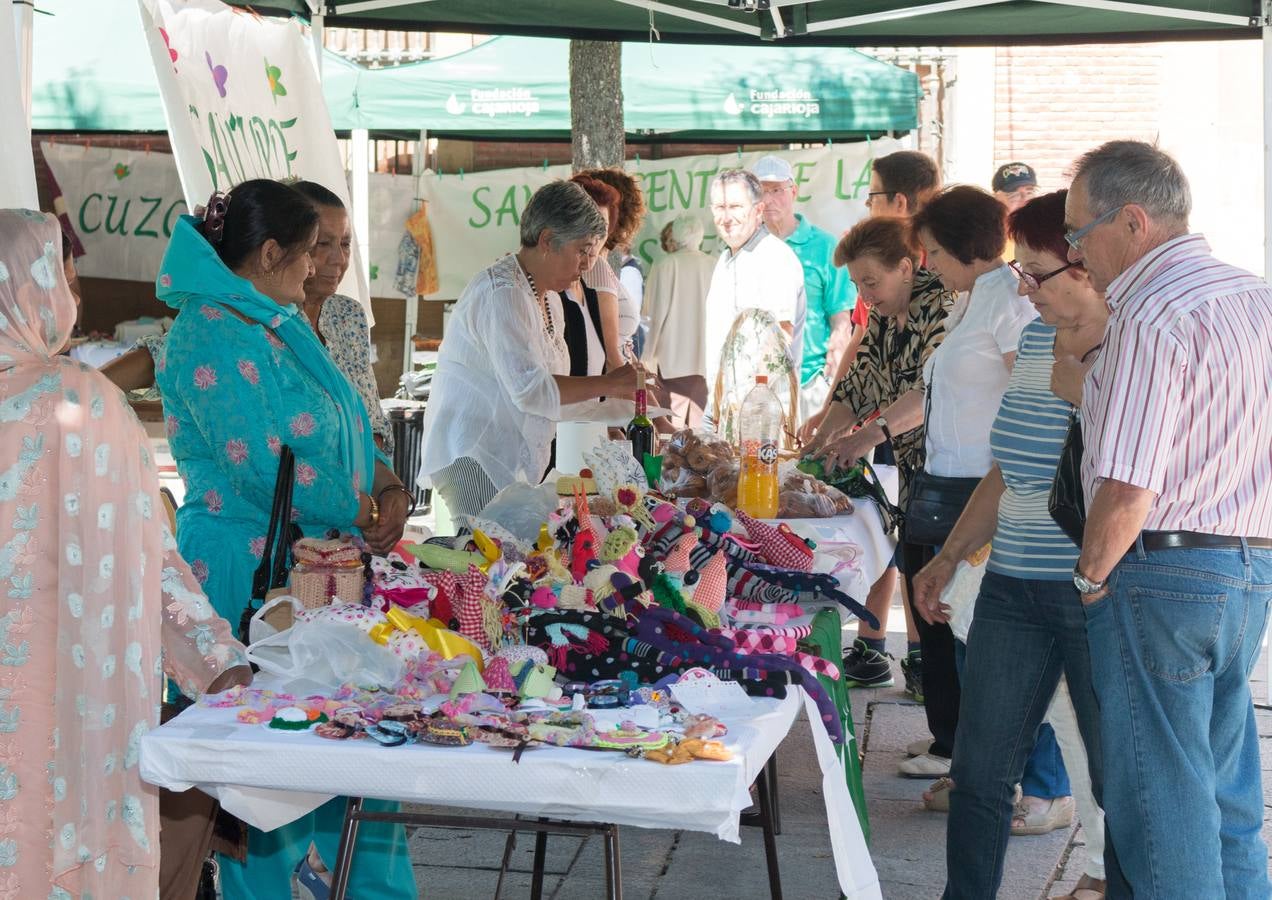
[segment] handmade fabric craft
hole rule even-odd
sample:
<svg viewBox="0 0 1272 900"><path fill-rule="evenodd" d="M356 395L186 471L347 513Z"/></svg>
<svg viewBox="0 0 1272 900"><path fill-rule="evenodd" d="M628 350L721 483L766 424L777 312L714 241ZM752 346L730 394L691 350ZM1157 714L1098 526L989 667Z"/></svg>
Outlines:
<svg viewBox="0 0 1272 900"><path fill-rule="evenodd" d="M348 603L362 603L365 581L364 556L365 548L360 539L350 536L332 539L301 538L292 546L294 564L290 574L289 591L307 608L311 609L323 606L335 599Z"/></svg>

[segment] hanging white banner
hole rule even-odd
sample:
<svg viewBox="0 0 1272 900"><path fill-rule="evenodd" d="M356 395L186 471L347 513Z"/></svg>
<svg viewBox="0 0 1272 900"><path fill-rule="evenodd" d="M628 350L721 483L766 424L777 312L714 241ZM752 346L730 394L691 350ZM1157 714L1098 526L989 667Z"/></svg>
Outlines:
<svg viewBox="0 0 1272 900"><path fill-rule="evenodd" d="M405 221L418 207L418 198L427 201L441 285L434 299L455 299L475 273L518 246L520 215L534 190L554 179L570 177L569 165L498 170L459 175L427 173L417 179L410 176L373 175L371 180L373 293L377 296L399 296L391 287ZM780 152L792 165L799 188L797 211L815 225L838 235L864 217L871 159L903 148L895 139ZM626 169L641 180L648 212L632 251L647 264L662 256L658 233L670 221L686 212L701 219L707 237L704 246L714 252L717 244L709 207L709 187L712 177L723 168L752 166L765 152L629 161Z"/></svg>
<svg viewBox="0 0 1272 900"><path fill-rule="evenodd" d="M86 252L77 259L77 271L83 276L150 282L155 280L176 219L188 210L172 154L45 143L40 147L65 200L67 215Z"/></svg>
<svg viewBox="0 0 1272 900"><path fill-rule="evenodd" d="M138 0L155 70L163 98L168 128L186 200L192 206L204 204L213 191L226 191L246 179L297 177L319 182L350 204L345 172L313 59L309 29L299 20L272 19L213 0ZM340 292L359 298L369 311L369 296L354 241L355 255Z"/></svg>
<svg viewBox="0 0 1272 900"><path fill-rule="evenodd" d="M38 208L38 199L35 179L29 127L23 103L23 95L15 30L15 18L8 3L0 4L0 162L0 208Z"/></svg>

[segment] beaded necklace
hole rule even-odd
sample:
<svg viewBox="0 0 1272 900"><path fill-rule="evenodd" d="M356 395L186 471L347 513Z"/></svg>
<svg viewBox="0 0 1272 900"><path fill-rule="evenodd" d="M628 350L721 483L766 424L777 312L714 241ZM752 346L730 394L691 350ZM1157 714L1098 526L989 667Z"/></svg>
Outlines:
<svg viewBox="0 0 1272 900"><path fill-rule="evenodd" d="M540 301L534 279L528 269L521 262L519 258L516 259L530 286L532 294L539 302L546 332L549 338L555 339L556 329L553 313L545 292Z"/></svg>

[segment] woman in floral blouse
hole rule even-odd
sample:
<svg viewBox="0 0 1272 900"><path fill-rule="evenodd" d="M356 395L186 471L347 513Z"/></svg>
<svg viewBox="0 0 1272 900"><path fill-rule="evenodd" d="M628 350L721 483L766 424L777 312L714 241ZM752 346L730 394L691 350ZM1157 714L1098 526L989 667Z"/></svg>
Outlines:
<svg viewBox="0 0 1272 900"><path fill-rule="evenodd" d="M176 548L165 521L156 472L143 430L117 389L98 373L61 354L78 312L62 266L60 226L54 216L25 210L0 210L0 646L0 896L13 898L154 897L159 894L159 792L139 779L139 741L158 722L163 668L191 697L251 681L242 647L210 605Z"/></svg>
<svg viewBox="0 0 1272 900"><path fill-rule="evenodd" d="M366 409L346 377L335 366L297 304L305 302L304 282L315 273L311 257L320 235L318 211L297 190L274 181L253 180L235 187L228 196L214 195L203 219L183 217L176 226L158 278L157 296L179 312L156 368L172 454L187 486L186 500L178 512L180 548L220 614L237 623L250 596L252 575L263 552L281 446L290 445L296 460L293 511L304 535L360 531L373 552L385 553L402 535L409 496L375 450ZM313 840L323 858L333 861L344 805L338 798L298 821L268 833L250 830L246 863L222 858L222 881L226 898L289 898L292 870L307 865L306 849ZM381 824L359 851L352 871L354 896L416 897L403 828Z"/></svg>

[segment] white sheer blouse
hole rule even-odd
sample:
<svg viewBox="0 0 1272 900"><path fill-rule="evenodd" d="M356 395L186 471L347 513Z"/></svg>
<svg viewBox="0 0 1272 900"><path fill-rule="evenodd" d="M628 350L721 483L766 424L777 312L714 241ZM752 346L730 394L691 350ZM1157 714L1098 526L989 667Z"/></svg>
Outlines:
<svg viewBox="0 0 1272 900"><path fill-rule="evenodd" d="M569 373L568 353L564 340L564 320L558 300L549 293L551 331L515 256L508 255L473 277L450 314L424 418L421 483L463 455L476 460L498 490L517 480L538 483L549 462L551 444L560 414L560 394L553 375Z"/></svg>

